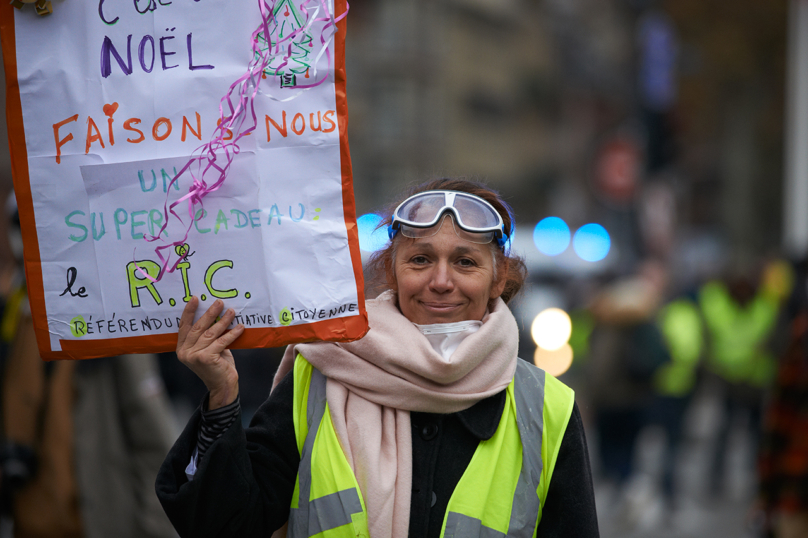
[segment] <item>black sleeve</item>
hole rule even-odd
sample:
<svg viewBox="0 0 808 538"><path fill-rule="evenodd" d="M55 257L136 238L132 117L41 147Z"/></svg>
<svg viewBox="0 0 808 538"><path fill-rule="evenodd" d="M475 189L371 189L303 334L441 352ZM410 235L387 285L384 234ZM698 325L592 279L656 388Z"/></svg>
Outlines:
<svg viewBox="0 0 808 538"><path fill-rule="evenodd" d="M592 478L587 445L581 417L576 402L563 438L549 487L537 533L537 538L598 538L599 534Z"/></svg>
<svg viewBox="0 0 808 538"><path fill-rule="evenodd" d="M196 445L201 411L197 410L172 448L162 465L157 476L156 491L163 508L180 536L197 538L239 536L237 537L268 536L283 525L287 520L299 464L299 457L293 423L293 377L290 372L281 382L255 414L249 428L243 429L240 415L221 437L212 443L201 461L192 481L187 480L185 471Z"/></svg>

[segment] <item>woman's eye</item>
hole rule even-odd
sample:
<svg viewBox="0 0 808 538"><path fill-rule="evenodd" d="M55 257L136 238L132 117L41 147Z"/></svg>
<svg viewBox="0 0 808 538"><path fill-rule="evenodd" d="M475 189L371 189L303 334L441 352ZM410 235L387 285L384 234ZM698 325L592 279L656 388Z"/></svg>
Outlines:
<svg viewBox="0 0 808 538"><path fill-rule="evenodd" d="M458 262L461 267L472 267L476 266L476 264L473 260L466 258L461 258Z"/></svg>
<svg viewBox="0 0 808 538"><path fill-rule="evenodd" d="M428 259L424 256L413 256L415 257L411 258L411 262L415 264L423 264L428 263Z"/></svg>

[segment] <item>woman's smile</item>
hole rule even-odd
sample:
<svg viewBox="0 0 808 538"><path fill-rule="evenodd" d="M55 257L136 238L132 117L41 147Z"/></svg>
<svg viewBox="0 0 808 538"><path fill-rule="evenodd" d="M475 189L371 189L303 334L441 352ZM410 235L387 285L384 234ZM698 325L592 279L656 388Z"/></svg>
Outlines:
<svg viewBox="0 0 808 538"><path fill-rule="evenodd" d="M441 313L445 313L457 308L461 307L461 303L451 303L431 302L421 301L421 303L426 309Z"/></svg>
<svg viewBox="0 0 808 538"><path fill-rule="evenodd" d="M400 310L411 321L418 324L448 323L469 320L481 320L490 300L499 296L504 285L502 279L495 280L495 259L491 244L477 244L461 238L455 233L453 219L446 215L438 225L440 229L434 236L415 239L402 239L396 254L394 266Z"/></svg>

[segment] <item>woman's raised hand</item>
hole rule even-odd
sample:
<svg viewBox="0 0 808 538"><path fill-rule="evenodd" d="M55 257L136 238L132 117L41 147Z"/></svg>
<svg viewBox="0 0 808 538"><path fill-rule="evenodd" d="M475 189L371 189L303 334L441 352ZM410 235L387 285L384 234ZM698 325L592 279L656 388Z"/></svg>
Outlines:
<svg viewBox="0 0 808 538"><path fill-rule="evenodd" d="M185 307L180 322L178 335L177 354L180 361L187 366L203 381L210 393L209 402L209 411L232 403L237 398L239 390L238 383L238 374L235 367L233 356L228 347L244 332L244 326L240 324L228 331L227 328L236 316L232 308L222 313L224 306L222 300L217 300L196 323L192 323L198 306L198 297L192 297Z"/></svg>

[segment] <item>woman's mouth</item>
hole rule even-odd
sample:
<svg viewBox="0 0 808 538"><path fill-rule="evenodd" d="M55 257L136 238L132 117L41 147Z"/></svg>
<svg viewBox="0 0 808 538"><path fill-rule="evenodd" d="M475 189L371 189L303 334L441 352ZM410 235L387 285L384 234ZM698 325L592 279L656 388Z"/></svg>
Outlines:
<svg viewBox="0 0 808 538"><path fill-rule="evenodd" d="M436 302L422 302L421 304L427 309L432 311L439 312L447 312L452 310L460 306L458 303Z"/></svg>

